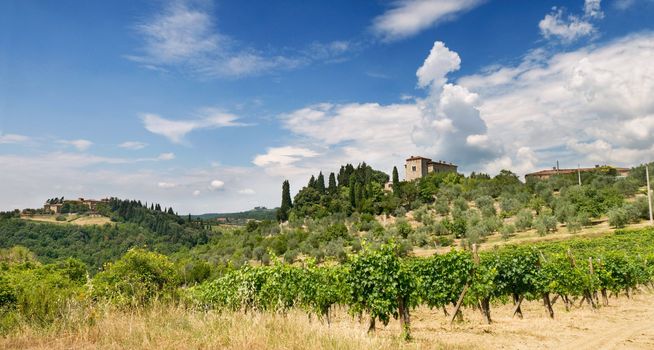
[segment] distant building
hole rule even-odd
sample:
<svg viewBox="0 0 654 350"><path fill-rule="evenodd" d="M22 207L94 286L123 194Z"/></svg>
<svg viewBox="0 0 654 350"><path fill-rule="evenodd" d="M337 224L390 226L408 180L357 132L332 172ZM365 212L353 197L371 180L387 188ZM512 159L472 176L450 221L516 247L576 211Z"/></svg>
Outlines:
<svg viewBox="0 0 654 350"><path fill-rule="evenodd" d="M595 165L595 167L587 168L562 168L554 167L551 169L543 170L531 173L525 175L525 181L541 180L545 180L551 177L556 175L577 174L578 172L583 173L602 171L611 170L615 169L615 175L622 177L624 177L628 175L631 169L627 168L615 167L604 165L605 166Z"/></svg>
<svg viewBox="0 0 654 350"><path fill-rule="evenodd" d="M417 156L412 156L406 160L405 167L405 177L406 181L412 181L423 177L430 173L457 173L457 165L439 160L435 162L428 158Z"/></svg>
<svg viewBox="0 0 654 350"><path fill-rule="evenodd" d="M76 200L57 200L47 201L44 205L44 211L47 213L56 214L60 214L62 211L62 207L66 204L83 205L88 207L89 211L93 212L96 210L98 203L105 203L110 201L106 198L99 200L87 199L83 198L79 198Z"/></svg>

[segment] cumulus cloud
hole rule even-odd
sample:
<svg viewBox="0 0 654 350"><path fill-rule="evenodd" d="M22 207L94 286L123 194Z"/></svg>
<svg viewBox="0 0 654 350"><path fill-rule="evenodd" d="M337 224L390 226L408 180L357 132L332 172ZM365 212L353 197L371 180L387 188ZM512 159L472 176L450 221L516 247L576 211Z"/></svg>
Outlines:
<svg viewBox="0 0 654 350"><path fill-rule="evenodd" d="M179 120L173 120L164 118L156 114L148 113L141 116L142 121L146 129L151 132L165 137L174 143L183 143L186 135L194 130L216 128L239 126L244 126L244 123L237 122L238 116L231 114L222 112L218 110L210 108L205 108L200 111L195 119Z"/></svg>
<svg viewBox="0 0 654 350"><path fill-rule="evenodd" d="M26 136L17 134L4 134L0 133L0 144L11 144L22 143L26 142L30 140L30 138Z"/></svg>
<svg viewBox="0 0 654 350"><path fill-rule="evenodd" d="M211 180L209 187L212 190L216 190L223 189L225 184L223 181L215 179L217 180Z"/></svg>
<svg viewBox="0 0 654 350"><path fill-rule="evenodd" d="M457 53L450 50L441 42L435 42L428 56L416 73L420 87L429 89L429 95L420 102L421 116L421 122L414 127L412 134L413 141L429 150L429 154L437 156L443 159L449 159L464 163L469 166L493 159L501 156L502 150L501 146L486 135L487 127L478 110L478 95L457 84L447 83L447 74L459 69L461 61Z"/></svg>
<svg viewBox="0 0 654 350"><path fill-rule="evenodd" d="M476 108L477 96L461 86L447 82L447 74L458 69L461 61L458 54L447 49L442 42L436 42L424 63L417 71L418 86L427 90L427 97L406 99L404 103L384 105L378 103L322 104L311 105L280 116L284 126L298 137L297 145L270 149L267 153L255 157L254 164L265 168L267 173L301 177L322 170L336 170L341 164L365 161L377 168L390 171L394 165L401 165L408 155L423 155L462 163L468 169L499 156L501 149L486 133L486 127ZM310 144L319 153L299 145Z"/></svg>
<svg viewBox="0 0 654 350"><path fill-rule="evenodd" d="M498 66L483 73L461 78L458 83L481 95L479 108L488 126L488 134L512 149L527 147L534 150L540 162L555 163L557 159L571 164L605 162L628 166L651 159L654 136L654 101L651 97L654 92L654 67L648 63L654 55L654 33L643 33L622 38L600 46L584 47L573 51L555 54L536 60L526 60L515 66ZM502 75L503 79L497 79L498 74Z"/></svg>
<svg viewBox="0 0 654 350"><path fill-rule="evenodd" d="M136 25L135 29L143 41L143 46L138 54L128 55L127 58L153 70L167 70L173 68L179 68L194 75L206 78L251 76L273 71L294 69L321 60L332 60L343 56L351 47L347 41L336 41L328 43L314 43L307 48L296 52L290 56L261 51L248 46L229 36L218 31L208 2L194 3L187 1L174 1L153 16Z"/></svg>
<svg viewBox="0 0 654 350"><path fill-rule="evenodd" d="M127 141L118 145L118 147L125 149L133 150L137 150L145 148L147 144L142 142L136 141Z"/></svg>
<svg viewBox="0 0 654 350"><path fill-rule="evenodd" d="M437 25L444 21L449 20L462 13L470 10L482 4L485 0L397 0L392 3L392 7L384 13L374 19L372 28L375 33L380 36L383 40L390 41L401 39L415 35L424 30Z"/></svg>
<svg viewBox="0 0 654 350"><path fill-rule="evenodd" d="M91 141L83 139L79 139L75 140L62 140L58 141L58 143L71 146L75 148L79 151L85 151L89 149L93 144Z"/></svg>

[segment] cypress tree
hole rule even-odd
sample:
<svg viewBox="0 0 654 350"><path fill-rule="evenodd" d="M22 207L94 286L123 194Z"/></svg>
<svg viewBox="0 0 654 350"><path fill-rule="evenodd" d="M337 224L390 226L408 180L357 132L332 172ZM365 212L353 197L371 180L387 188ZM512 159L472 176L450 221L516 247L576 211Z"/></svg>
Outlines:
<svg viewBox="0 0 654 350"><path fill-rule="evenodd" d="M316 188L320 194L324 194L325 192L325 183L324 176L321 171L318 176L315 184Z"/></svg>
<svg viewBox="0 0 654 350"><path fill-rule="evenodd" d="M283 222L288 220L288 216L289 212L292 207L292 202L290 194L290 184L288 180L284 180L282 187L282 200L281 205L277 212L277 217L278 221Z"/></svg>
<svg viewBox="0 0 654 350"><path fill-rule="evenodd" d="M329 176L329 180L328 191L329 194L335 194L337 191L337 187L335 174L332 171Z"/></svg>
<svg viewBox="0 0 654 350"><path fill-rule="evenodd" d="M351 206L353 209L356 208L356 184L355 177L350 177L349 180L349 197Z"/></svg>
<svg viewBox="0 0 654 350"><path fill-rule="evenodd" d="M312 175L308 183L307 187L312 188L316 188L316 181L314 176Z"/></svg>
<svg viewBox="0 0 654 350"><path fill-rule="evenodd" d="M392 178L392 184L393 192L397 195L401 194L400 193L400 184L398 171L396 166L393 167Z"/></svg>

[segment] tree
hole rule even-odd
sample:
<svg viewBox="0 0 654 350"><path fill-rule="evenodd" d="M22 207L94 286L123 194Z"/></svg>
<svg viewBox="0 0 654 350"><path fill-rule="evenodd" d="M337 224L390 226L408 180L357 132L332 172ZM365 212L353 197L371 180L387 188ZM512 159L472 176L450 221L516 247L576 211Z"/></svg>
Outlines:
<svg viewBox="0 0 654 350"><path fill-rule="evenodd" d="M349 187L348 185L350 203L352 208L356 208L356 180L354 177L350 177L349 180Z"/></svg>
<svg viewBox="0 0 654 350"><path fill-rule="evenodd" d="M325 187L325 181L322 172L320 172L315 183L315 187L321 195L325 193L326 188Z"/></svg>
<svg viewBox="0 0 654 350"><path fill-rule="evenodd" d="M337 187L335 174L332 171L329 176L328 193L333 195L333 194L337 193Z"/></svg>
<svg viewBox="0 0 654 350"><path fill-rule="evenodd" d="M282 188L282 200L280 208L278 209L277 216L278 221L283 222L288 220L288 216L289 212L292 207L292 202L290 194L290 184L288 180L284 180Z"/></svg>
<svg viewBox="0 0 654 350"><path fill-rule="evenodd" d="M396 196L400 196L400 192L401 190L399 176L398 172L397 167L394 166L393 168L392 177L392 184L393 192L394 192Z"/></svg>

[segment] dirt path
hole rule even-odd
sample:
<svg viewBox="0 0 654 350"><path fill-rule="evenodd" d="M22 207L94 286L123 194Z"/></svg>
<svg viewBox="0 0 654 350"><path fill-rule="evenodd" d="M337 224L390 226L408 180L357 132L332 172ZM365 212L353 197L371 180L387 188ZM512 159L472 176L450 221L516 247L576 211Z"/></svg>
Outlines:
<svg viewBox="0 0 654 350"><path fill-rule="evenodd" d="M617 299L611 298L608 306L593 310L587 304L580 307L574 306L570 312L566 312L561 302L554 304L555 320L549 318L541 302L524 302L522 308L524 315L523 319L511 317L513 306L507 305L495 305L491 308L493 324L486 325L479 311L468 309L464 311L465 322L451 326L441 310L430 310L426 308L420 308L412 312L412 333L415 345L420 349L569 349L573 350L596 349L654 349L654 293L642 292L629 299L624 296ZM378 331L378 335L384 337L395 337L400 331L398 322L392 321L389 326ZM356 325L350 324L350 327L365 327L365 325ZM343 318L341 322L347 323L353 321Z"/></svg>

